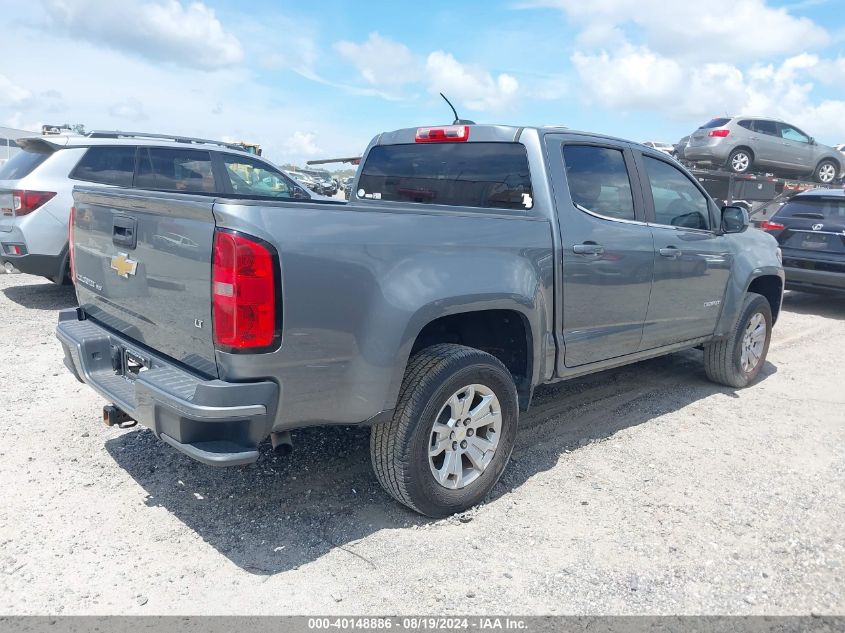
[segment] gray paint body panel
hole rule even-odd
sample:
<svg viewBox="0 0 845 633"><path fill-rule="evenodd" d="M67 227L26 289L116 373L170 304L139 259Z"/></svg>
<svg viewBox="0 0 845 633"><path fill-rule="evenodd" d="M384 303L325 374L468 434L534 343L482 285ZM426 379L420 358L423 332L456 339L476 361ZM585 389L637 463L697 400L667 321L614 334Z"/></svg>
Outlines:
<svg viewBox="0 0 845 633"><path fill-rule="evenodd" d="M147 294L156 304L122 296L121 302L148 318L159 311L162 319L180 319L154 335L129 319L121 332L198 369L193 354L214 366L213 375L226 382L274 381L283 395L273 421L273 431L319 424L355 424L375 419L395 406L408 358L417 335L432 319L463 312L494 309L518 312L530 330L530 380L531 386L600 370L705 342L731 331L751 280L765 274L783 279L773 238L755 230L733 235L674 230L671 235L647 222L647 209L636 165L640 153L662 158L660 153L627 141L561 130L475 126L470 140L513 140L517 135L526 148L532 179L534 206L529 210L492 210L352 199L349 204L221 199L122 190L87 189L75 193L78 205L97 205L111 214L129 212L155 223L168 216L185 231L195 231L202 250L195 260L152 248L147 255L161 261L144 263L190 281L188 290ZM280 257L283 331L281 347L270 353L232 354L213 349L210 332L187 339L181 321L200 313L210 321L210 235L215 226L239 231L273 243ZM638 221L632 223L616 222L584 213L571 204L559 145L569 142L590 142L620 148L627 154ZM686 243L691 259L671 271L656 259L656 236ZM571 251L573 245L594 239L619 258L587 260ZM84 235L93 254L110 251L102 229ZM371 143L412 143L413 129L383 134ZM86 311L98 302L84 286L78 291ZM723 297L719 307L703 308L713 298Z"/></svg>
<svg viewBox="0 0 845 633"><path fill-rule="evenodd" d="M454 213L449 211L420 213L398 209L367 208L364 204L335 207L303 203L244 204L236 202L215 204L217 226L238 230L275 243L281 257L284 337L280 349L270 354L244 355L216 353L221 380L272 376L281 383L286 397L277 419L277 428L326 423L360 423L394 406L407 360L417 335L427 323L442 316L476 310L507 309L522 313L533 332L547 332L553 325L553 257L549 222L539 218ZM547 367L546 338L540 337L534 340L532 382L539 383L550 377L554 367Z"/></svg>

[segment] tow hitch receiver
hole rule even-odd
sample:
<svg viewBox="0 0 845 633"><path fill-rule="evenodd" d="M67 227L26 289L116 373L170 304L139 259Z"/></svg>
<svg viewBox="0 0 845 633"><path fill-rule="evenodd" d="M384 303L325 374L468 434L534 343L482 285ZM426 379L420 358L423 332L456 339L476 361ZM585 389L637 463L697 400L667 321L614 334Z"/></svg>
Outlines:
<svg viewBox="0 0 845 633"><path fill-rule="evenodd" d="M134 427L138 423L122 410L112 404L108 404L103 407L103 420L105 425L110 427L115 426L122 429Z"/></svg>

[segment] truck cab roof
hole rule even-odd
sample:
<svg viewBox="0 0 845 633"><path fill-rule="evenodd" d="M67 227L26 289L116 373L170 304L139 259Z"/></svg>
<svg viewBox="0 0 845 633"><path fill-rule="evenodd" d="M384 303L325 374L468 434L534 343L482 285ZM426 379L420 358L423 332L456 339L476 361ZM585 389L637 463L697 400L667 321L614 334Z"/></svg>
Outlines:
<svg viewBox="0 0 845 633"><path fill-rule="evenodd" d="M563 126L524 126L489 124L478 124L464 125L442 124L399 129L382 133L375 138L372 145L410 144L416 142L418 132L422 130L456 128L464 127L468 128L468 136L465 142L518 142L524 133L528 131L535 133L539 138L549 134L563 134L600 140L606 140L628 144L647 152L661 154L655 149L633 141L609 135L577 130Z"/></svg>

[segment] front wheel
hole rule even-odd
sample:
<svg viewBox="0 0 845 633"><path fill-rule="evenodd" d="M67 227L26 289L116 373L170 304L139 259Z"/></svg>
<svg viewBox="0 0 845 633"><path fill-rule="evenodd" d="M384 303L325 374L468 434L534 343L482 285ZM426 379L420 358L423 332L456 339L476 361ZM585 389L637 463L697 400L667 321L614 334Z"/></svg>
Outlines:
<svg viewBox="0 0 845 633"><path fill-rule="evenodd" d="M737 388L745 387L757 377L765 362L770 342L773 322L771 308L766 298L756 293L747 293L741 313L733 332L728 338L707 344L704 348L705 371L711 381Z"/></svg>
<svg viewBox="0 0 845 633"><path fill-rule="evenodd" d="M818 182L824 184L829 184L833 182L837 175L837 164L830 160L825 160L818 165L814 173L814 179Z"/></svg>
<svg viewBox="0 0 845 633"><path fill-rule="evenodd" d="M380 483L395 499L422 514L438 518L468 509L482 500L491 490L504 470L513 448L518 422L518 400L513 378L501 362L491 355L476 349L450 344L438 344L420 351L410 360L401 388L398 402L392 420L372 427L370 445L373 468Z"/></svg>

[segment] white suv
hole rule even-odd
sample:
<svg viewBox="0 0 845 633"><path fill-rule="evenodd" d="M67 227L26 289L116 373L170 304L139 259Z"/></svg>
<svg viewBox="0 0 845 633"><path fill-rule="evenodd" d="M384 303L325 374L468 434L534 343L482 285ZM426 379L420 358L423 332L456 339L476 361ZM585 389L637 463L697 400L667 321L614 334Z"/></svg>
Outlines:
<svg viewBox="0 0 845 633"><path fill-rule="evenodd" d="M88 183L111 186L178 191L217 196L294 198L308 200L316 197L269 162L244 151L240 147L220 142L183 137L121 132L93 132L87 135L61 135L24 138L16 141L22 150L0 168L0 265L10 272L15 270L45 277L56 283L64 283L68 278L68 223L74 185ZM198 158L197 152L203 153L207 162L210 155L213 171L201 174L190 167Z"/></svg>

